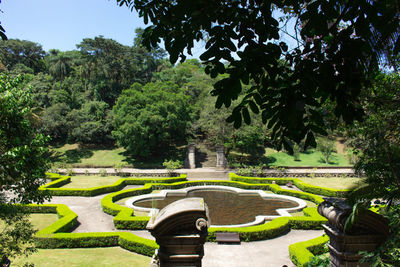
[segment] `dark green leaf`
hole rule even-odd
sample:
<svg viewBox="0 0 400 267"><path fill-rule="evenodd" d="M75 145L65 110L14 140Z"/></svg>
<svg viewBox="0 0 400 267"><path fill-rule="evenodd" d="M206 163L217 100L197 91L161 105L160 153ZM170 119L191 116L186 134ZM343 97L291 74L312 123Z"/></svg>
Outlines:
<svg viewBox="0 0 400 267"><path fill-rule="evenodd" d="M251 123L251 120L249 112L247 108L245 107L243 107L242 110L243 118L245 123L248 125Z"/></svg>
<svg viewBox="0 0 400 267"><path fill-rule="evenodd" d="M257 105L252 101L250 100L248 103L253 113L257 114L259 113L259 109Z"/></svg>

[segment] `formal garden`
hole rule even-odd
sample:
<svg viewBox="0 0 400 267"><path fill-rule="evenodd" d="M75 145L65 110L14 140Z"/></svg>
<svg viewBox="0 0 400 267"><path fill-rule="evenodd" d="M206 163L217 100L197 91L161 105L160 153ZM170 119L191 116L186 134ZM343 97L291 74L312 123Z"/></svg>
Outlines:
<svg viewBox="0 0 400 267"><path fill-rule="evenodd" d="M177 177L155 178L144 178L105 176L65 176L48 173L46 178L52 181L39 188L53 196L94 197L100 195L101 211L113 216L114 229L130 230L126 232L115 231L105 232L79 232L73 231L79 224L79 217L67 205L59 204L25 205L21 208L30 213L30 220L38 231L35 235L35 243L40 251L29 258L18 258L14 261L19 264L27 260L38 266L48 266L43 258L51 259L51 265L56 262L62 266L73 265L79 259L80 264L91 266L99 255L113 255L98 266L105 266L114 259L123 266L134 263L138 266L148 265L154 250L158 245L152 240L135 235L135 231L144 230L149 219L148 214L137 212L124 206L124 200L130 197L163 189L180 188L199 185L220 185L248 189L261 189L269 193L293 196L306 200L307 207L300 212L293 213L291 217L282 217L259 225L240 228L210 228L207 240L211 242L215 241L215 232L235 232L239 233L241 240L247 242L270 239L286 233L292 229L321 229L321 225L327 220L318 214L315 207L323 201L322 196L342 196L351 188L362 182L362 178L303 178L266 178L244 177L231 173L229 180L220 181L206 180L187 181L185 174ZM291 261L298 266L304 266L316 256L327 252L327 248L323 246L328 240L326 236L322 236L316 239L291 245L288 249ZM331 179L344 181L334 189L323 186ZM289 181L300 190L282 189ZM130 189L123 189L133 185L137 187ZM90 249L74 249L76 248L92 248ZM126 250L130 251L135 253L127 253ZM93 220L99 219L93 216Z"/></svg>
<svg viewBox="0 0 400 267"><path fill-rule="evenodd" d="M150 197L153 209L161 194L181 195L202 187L234 192L241 197L257 190L259 197L290 202L293 207L272 208L273 215L257 216L254 222L215 225L202 218L196 224L196 233L205 238L203 266L223 266L227 261L232 266L338 266L344 261L376 266L400 266L400 104L400 9L397 1L191 1L150 1L116 0L117 8L128 9L145 22L146 27L132 30L131 44L123 44L106 36L88 34L71 49L44 49L40 42L9 38L4 22L0 27L0 251L1 265L23 266L149 266L156 250L160 258L166 250L154 237L151 226L161 215L154 210L135 206L138 198ZM240 244L230 245L216 242L222 232L240 238ZM243 211L257 210L254 203L239 207L236 203L224 209L234 212L235 205ZM201 56L193 56L193 50L201 50ZM201 199L203 214L207 210Z"/></svg>

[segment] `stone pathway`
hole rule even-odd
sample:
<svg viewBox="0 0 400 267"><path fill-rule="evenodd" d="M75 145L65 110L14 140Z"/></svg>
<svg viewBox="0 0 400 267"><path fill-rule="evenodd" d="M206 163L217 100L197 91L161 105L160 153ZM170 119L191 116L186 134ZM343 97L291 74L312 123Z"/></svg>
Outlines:
<svg viewBox="0 0 400 267"><path fill-rule="evenodd" d="M250 242L243 242L239 245L220 244L209 242L205 243L205 255L202 262L204 267L228 266L231 267L280 267L284 265L291 266L291 267L296 266L290 261L288 247L291 244L315 238L323 234L323 230L291 230L288 234L269 240Z"/></svg>

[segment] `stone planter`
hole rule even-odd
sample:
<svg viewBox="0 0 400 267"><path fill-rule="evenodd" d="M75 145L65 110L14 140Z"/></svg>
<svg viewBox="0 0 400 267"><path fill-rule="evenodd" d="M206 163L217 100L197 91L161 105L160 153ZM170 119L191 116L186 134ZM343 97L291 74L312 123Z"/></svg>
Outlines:
<svg viewBox="0 0 400 267"><path fill-rule="evenodd" d="M339 199L327 198L318 207L318 212L328 219L328 223L323 226L325 233L329 236L330 240L328 246L330 253L330 267L360 267L371 266L369 262L359 263L363 256L358 254L361 250L369 252L373 251L385 241L389 232L387 221L385 218L368 210L363 210L363 212L355 218L352 229L347 232L344 231L345 222L351 213L352 208Z"/></svg>
<svg viewBox="0 0 400 267"><path fill-rule="evenodd" d="M207 206L202 198L186 198L174 202L167 206L154 216L150 220L146 228L148 229L155 238L160 247L153 257L151 267L169 267L186 266L201 267L201 262L204 252L203 248L207 235L207 230L210 224Z"/></svg>

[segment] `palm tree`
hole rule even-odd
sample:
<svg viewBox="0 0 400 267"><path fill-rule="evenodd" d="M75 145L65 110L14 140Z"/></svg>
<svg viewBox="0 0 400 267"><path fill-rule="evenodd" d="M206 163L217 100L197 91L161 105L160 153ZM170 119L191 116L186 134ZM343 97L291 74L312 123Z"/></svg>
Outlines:
<svg viewBox="0 0 400 267"><path fill-rule="evenodd" d="M52 76L56 79L60 81L60 90L62 86L62 82L64 79L68 74L70 70L71 56L65 53L55 50L53 50L49 53L51 53L49 60L49 71Z"/></svg>

